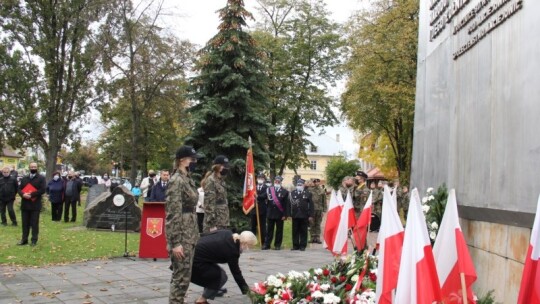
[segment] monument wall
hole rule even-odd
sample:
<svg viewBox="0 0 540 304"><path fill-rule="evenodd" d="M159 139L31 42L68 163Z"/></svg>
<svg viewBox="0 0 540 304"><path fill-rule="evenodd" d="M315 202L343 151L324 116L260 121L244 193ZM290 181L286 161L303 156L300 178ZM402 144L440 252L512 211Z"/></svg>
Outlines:
<svg viewBox="0 0 540 304"><path fill-rule="evenodd" d="M479 276L475 289L481 293L495 288L497 300L506 303L516 302L520 276L540 189L540 113L540 0L420 0L418 67L411 185L422 191L446 183L449 188L455 188L463 227Z"/></svg>

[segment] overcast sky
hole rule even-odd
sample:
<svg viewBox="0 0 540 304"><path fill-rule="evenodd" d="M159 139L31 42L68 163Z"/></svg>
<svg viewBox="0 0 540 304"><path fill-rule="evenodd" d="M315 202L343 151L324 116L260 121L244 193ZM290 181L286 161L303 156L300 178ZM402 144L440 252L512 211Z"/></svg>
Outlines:
<svg viewBox="0 0 540 304"><path fill-rule="evenodd" d="M219 24L219 18L216 11L225 6L227 0L165 0L163 10L167 14L161 21L165 27L181 39L186 39L200 46L202 46L212 37L218 32L217 28ZM332 14L332 19L337 22L345 22L350 16L354 12L369 5L369 0L325 0L328 9ZM345 150L351 155L355 154L358 149L358 144L354 143L354 136L352 131L344 123L340 125L325 130L330 137L335 138L336 134L340 134L341 142L344 146ZM247 9L256 17L257 13L256 8L258 5L256 0L244 0ZM343 83L332 91L332 95L338 97L343 89ZM93 128L92 134L87 134L89 138L96 137L96 128ZM253 25L253 22L249 22L248 25Z"/></svg>

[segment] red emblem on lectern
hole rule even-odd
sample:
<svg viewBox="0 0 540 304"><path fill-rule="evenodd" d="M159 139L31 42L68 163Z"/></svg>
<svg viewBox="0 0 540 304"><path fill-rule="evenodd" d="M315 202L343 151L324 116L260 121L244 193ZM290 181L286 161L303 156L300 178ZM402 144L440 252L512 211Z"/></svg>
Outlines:
<svg viewBox="0 0 540 304"><path fill-rule="evenodd" d="M147 222L146 231L147 235L153 238L155 238L161 235L163 231L163 218L147 218Z"/></svg>

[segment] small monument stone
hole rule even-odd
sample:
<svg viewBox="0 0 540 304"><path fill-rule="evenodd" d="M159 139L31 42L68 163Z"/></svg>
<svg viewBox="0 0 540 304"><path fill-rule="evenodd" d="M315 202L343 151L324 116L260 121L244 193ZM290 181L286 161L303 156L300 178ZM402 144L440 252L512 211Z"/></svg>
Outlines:
<svg viewBox="0 0 540 304"><path fill-rule="evenodd" d="M85 209L87 208L90 203L100 195L105 192L107 192L107 189L105 185L103 184L95 184L90 187L87 194L87 197L85 205Z"/></svg>
<svg viewBox="0 0 540 304"><path fill-rule="evenodd" d="M140 231L141 215L141 210L135 203L134 197L129 190L122 186L118 186L111 191L113 192L104 192L89 203L85 210L84 215L85 222L84 223L87 228L119 230L125 230L127 225L127 230L134 231Z"/></svg>

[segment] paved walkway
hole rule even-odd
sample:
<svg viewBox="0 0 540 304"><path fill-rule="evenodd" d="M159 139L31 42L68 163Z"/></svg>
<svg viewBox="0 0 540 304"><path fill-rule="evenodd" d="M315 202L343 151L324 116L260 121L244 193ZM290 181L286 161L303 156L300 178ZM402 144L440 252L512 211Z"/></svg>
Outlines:
<svg viewBox="0 0 540 304"><path fill-rule="evenodd" d="M9 303L123 303L168 303L169 285L171 274L168 268L170 261L162 259L155 261L151 259L125 258L116 258L108 260L101 260L58 266L38 268L26 268L20 269L3 265L0 266L0 304ZM287 249L279 251L271 250L262 251L258 250L249 251L242 254L240 264L244 277L250 286L257 282L264 281L268 275L280 272L285 274L291 270L303 271L314 267L318 267L332 262L333 258L329 252L323 249L321 245L311 245L306 251L291 251ZM224 297L209 302L234 304L250 303L249 299L241 294L227 266L223 265L228 274L229 279L225 286L229 291ZM193 303L202 291L201 287L191 284L186 303Z"/></svg>

